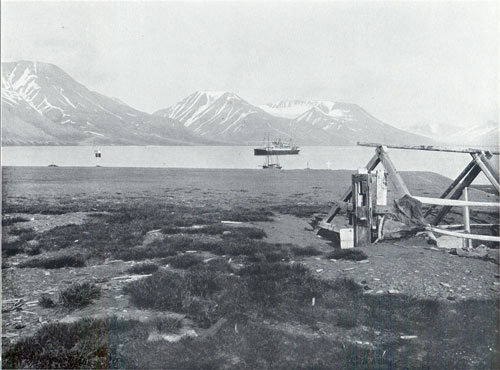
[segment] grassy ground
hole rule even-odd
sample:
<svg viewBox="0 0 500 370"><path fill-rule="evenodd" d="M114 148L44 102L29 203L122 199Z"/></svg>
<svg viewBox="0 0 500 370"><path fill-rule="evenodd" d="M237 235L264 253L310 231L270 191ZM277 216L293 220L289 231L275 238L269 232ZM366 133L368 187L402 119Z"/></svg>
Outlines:
<svg viewBox="0 0 500 370"><path fill-rule="evenodd" d="M279 189L276 184L245 183L249 178L225 180L224 185L217 178L191 181L173 178L166 188L160 184L168 177L168 171L162 172L154 183L149 176L142 182L135 180L125 190L122 183L112 183L111 187L91 194L70 180L69 193L53 194L48 190L60 187L62 180L52 179L51 187L29 170L12 175L6 189L14 189L4 197L3 284L8 298L18 298L23 281L14 280L13 276L60 276L69 283L50 296L42 295L32 310L60 319L79 312L97 313L115 296L128 301L126 310L138 312L136 319L125 318L122 311L96 318L89 317L70 322L37 323L31 335L3 341L2 368L63 368L286 369L404 369L498 369L498 300L487 296L454 301L399 293L370 294L366 286L347 276L322 274L315 264L350 264L378 269L374 251L337 252L320 243L305 243L303 239L286 237L277 217L284 214L292 219L323 211L331 193L327 191L336 182L333 192L341 193L350 176L340 171L335 178L325 170L318 176L315 190L308 194L307 187L315 182L299 176L298 183ZM67 216L68 222L38 229L35 219L42 213L54 218ZM101 268L111 270L116 260L116 275L90 282L86 274L97 275ZM10 332L20 312L4 314L6 332ZM89 212L85 220L71 223L73 212ZM25 182L42 183L41 191L31 193ZM26 191L22 196L13 185L17 180ZM399 255L389 262L396 268L403 258ZM439 192L435 188L416 183L428 192ZM305 234L307 230L295 230L287 236ZM227 224L220 221L245 222L241 224ZM96 190L97 177L89 188Z"/></svg>

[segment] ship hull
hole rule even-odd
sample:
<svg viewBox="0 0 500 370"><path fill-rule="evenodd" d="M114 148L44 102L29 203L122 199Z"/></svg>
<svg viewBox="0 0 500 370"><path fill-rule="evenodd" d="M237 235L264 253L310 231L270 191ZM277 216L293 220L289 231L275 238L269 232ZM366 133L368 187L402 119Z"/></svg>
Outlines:
<svg viewBox="0 0 500 370"><path fill-rule="evenodd" d="M298 155L300 151L300 149L273 149L257 148L255 149L254 150L254 155L257 156L280 155Z"/></svg>

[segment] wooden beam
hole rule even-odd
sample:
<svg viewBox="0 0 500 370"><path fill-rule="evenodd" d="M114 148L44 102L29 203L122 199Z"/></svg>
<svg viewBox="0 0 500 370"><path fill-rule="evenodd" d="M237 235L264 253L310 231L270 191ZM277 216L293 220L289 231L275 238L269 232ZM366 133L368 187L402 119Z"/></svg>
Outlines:
<svg viewBox="0 0 500 370"><path fill-rule="evenodd" d="M450 192L456 187L475 165L476 164L474 160L472 160L459 175L449 186L443 193L443 194L439 197L443 199L447 197ZM431 205L424 215L424 218L428 216L432 211L435 207L435 205Z"/></svg>
<svg viewBox="0 0 500 370"><path fill-rule="evenodd" d="M479 153L472 153L471 155L476 163L481 169L491 183L496 189L499 194L500 192L500 186L498 177L498 173L495 169L494 172L496 176L490 171L490 167L492 168L491 164L486 165L485 161L487 161L483 153L477 154Z"/></svg>
<svg viewBox="0 0 500 370"><path fill-rule="evenodd" d="M498 236L492 236L476 234L467 234L451 231L445 230L435 227L429 227L429 231L445 235L453 236L466 239L472 239L476 240L489 241L500 242L500 237Z"/></svg>
<svg viewBox="0 0 500 370"><path fill-rule="evenodd" d="M334 205L330 210L324 220L326 223L330 223L332 220L338 213L341 209L338 205ZM370 160L367 164L366 167L369 172L375 169L380 162L380 160L377 154L375 154ZM351 199L352 195L352 186L350 186L347 191L343 194L341 198L341 202L347 202Z"/></svg>
<svg viewBox="0 0 500 370"><path fill-rule="evenodd" d="M464 228L464 224L451 224L449 225L439 225L439 228L442 229L462 229ZM490 228L494 226L498 226L498 224L470 224L470 227L473 228Z"/></svg>
<svg viewBox="0 0 500 370"><path fill-rule="evenodd" d="M463 208L464 231L464 232L470 234L471 231L470 226L470 217L469 206L466 204ZM463 191L464 199L465 203L468 203L468 187L465 187ZM468 239L464 239L464 247L469 248L471 247L470 240Z"/></svg>
<svg viewBox="0 0 500 370"><path fill-rule="evenodd" d="M495 155L500 155L500 152L496 151L488 151L483 149L469 148L451 148L436 146L414 145L389 145L378 143L357 142L357 146L375 147L379 147L384 146L388 148L400 149L415 150L433 151L444 152L467 153L473 153L488 152Z"/></svg>
<svg viewBox="0 0 500 370"><path fill-rule="evenodd" d="M480 156L481 159L485 165L489 170L492 175L498 180L499 178L499 173L497 168L493 166L489 160L492 157L488 158L489 157L485 154L487 153L482 153Z"/></svg>
<svg viewBox="0 0 500 370"><path fill-rule="evenodd" d="M450 199L459 199L462 195L464 187L469 187L470 185L478 175L481 171L481 168L476 164L471 170L460 184L449 198ZM431 224L434 225L438 225L446 214L451 208L451 206L444 206L438 214L433 220Z"/></svg>
<svg viewBox="0 0 500 370"><path fill-rule="evenodd" d="M486 202L469 201L454 199L446 199L425 197L415 196L411 196L419 201L424 204L441 205L439 206L462 207L468 206L471 207L493 207L500 208L500 203Z"/></svg>
<svg viewBox="0 0 500 370"><path fill-rule="evenodd" d="M405 195L411 195L400 175L397 171L393 163L388 155L386 147L380 146L376 150L377 154L385 169L389 173L389 178L395 187L399 199Z"/></svg>

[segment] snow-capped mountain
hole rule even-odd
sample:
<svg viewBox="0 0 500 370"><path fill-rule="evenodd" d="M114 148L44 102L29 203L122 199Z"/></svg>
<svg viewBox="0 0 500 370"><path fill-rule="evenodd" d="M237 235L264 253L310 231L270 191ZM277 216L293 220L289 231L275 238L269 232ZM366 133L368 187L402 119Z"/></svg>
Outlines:
<svg viewBox="0 0 500 370"><path fill-rule="evenodd" d="M439 124L431 124L419 126L411 126L407 128L408 131L428 137L436 138L440 141L449 145L460 146L493 147L499 147L499 123L494 121L489 121L482 124L472 124L464 127Z"/></svg>
<svg viewBox="0 0 500 370"><path fill-rule="evenodd" d="M263 110L274 116L292 119L296 118L313 107L318 106L319 104L325 102L302 100L285 100L274 103L270 103L258 106Z"/></svg>
<svg viewBox="0 0 500 370"><path fill-rule="evenodd" d="M154 144L163 145L201 143L209 143L204 139L196 136L177 121L153 116L136 110L118 100L91 91L81 84L77 82L61 69L55 65L39 62L22 61L18 62L2 63L1 83L2 115L2 143L20 145L37 144L61 145L110 144Z"/></svg>
<svg viewBox="0 0 500 370"><path fill-rule="evenodd" d="M225 141L236 145L260 143L268 135L272 137L281 136L283 140L289 138L291 134L290 125L290 120L273 116L256 106L252 105L234 93L230 92L197 91L169 108L160 110L154 113L155 116L164 117L180 121L186 127L201 136Z"/></svg>
<svg viewBox="0 0 500 370"><path fill-rule="evenodd" d="M170 107L159 111L153 114L178 120L194 132L204 137L227 141L236 144L249 144L262 143L263 137L281 137L284 141L291 137L297 142L304 145L352 145L359 141L373 141L399 143L421 142L428 144L431 140L399 130L378 120L356 105L352 104L323 101L286 101L258 106L252 105L234 93L198 91Z"/></svg>
<svg viewBox="0 0 500 370"><path fill-rule="evenodd" d="M483 124L475 124L456 130L446 137L446 142L452 144L461 146L468 145L482 147L480 146L489 147L493 146L498 148L499 144L499 122L489 121Z"/></svg>
<svg viewBox="0 0 500 370"><path fill-rule="evenodd" d="M260 107L269 113L282 117L287 117L293 120L293 125L303 136L312 136L314 141L327 145L352 145L359 141L367 141L387 143L412 143L417 142L429 144L432 140L403 131L378 120L356 104L318 100L289 100L264 105Z"/></svg>
<svg viewBox="0 0 500 370"><path fill-rule="evenodd" d="M291 138L300 145L352 145L359 141L432 144L432 140L397 129L380 121L355 104L320 101L284 101L259 107L230 92L196 92L169 108L158 111L152 115L137 110L115 98L111 98L89 90L55 65L37 62L20 61L2 64L1 84L2 112L2 143L9 145L91 145L95 144L126 145L147 145L227 144L238 145L261 144L264 138L280 138L285 141Z"/></svg>

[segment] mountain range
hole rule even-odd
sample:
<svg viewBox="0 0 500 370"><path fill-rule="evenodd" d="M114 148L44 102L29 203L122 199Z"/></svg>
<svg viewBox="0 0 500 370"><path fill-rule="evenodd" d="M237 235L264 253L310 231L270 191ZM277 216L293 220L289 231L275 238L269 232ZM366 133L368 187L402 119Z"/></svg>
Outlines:
<svg viewBox="0 0 500 370"><path fill-rule="evenodd" d="M499 123L491 120L490 120L483 124L471 124L465 127L458 127L447 125L440 125L436 124L432 125L410 126L406 128L407 131L430 138L433 137L439 137L443 143L451 145L485 147L499 147Z"/></svg>
<svg viewBox="0 0 500 370"><path fill-rule="evenodd" d="M132 108L117 99L110 98L90 90L83 85L77 82L60 68L51 64L36 62L21 61L10 63L2 63L1 86L2 112L2 144L7 145L92 145L96 144L125 145L143 145L147 144L164 145L210 144L215 142L197 136L187 129L178 121L151 115Z"/></svg>
<svg viewBox="0 0 500 370"><path fill-rule="evenodd" d="M357 141L365 141L398 144L434 144L433 136L424 131L398 129L377 119L356 104L313 100L289 100L257 106L250 103L233 92L198 91L169 107L150 114L135 109L115 98L111 98L90 90L53 64L25 61L2 63L1 85L2 111L2 144L10 145L258 145L268 138L293 139L298 145L355 145Z"/></svg>
<svg viewBox="0 0 500 370"><path fill-rule="evenodd" d="M380 121L355 104L320 101L307 101L295 100L257 106L251 104L234 93L198 91L170 107L157 111L153 115L177 120L201 136L239 144L259 144L268 137L274 138L279 137L285 140L292 138L301 144L316 145L355 145L357 141L391 142L400 144L418 141L429 144L432 140L400 130Z"/></svg>

